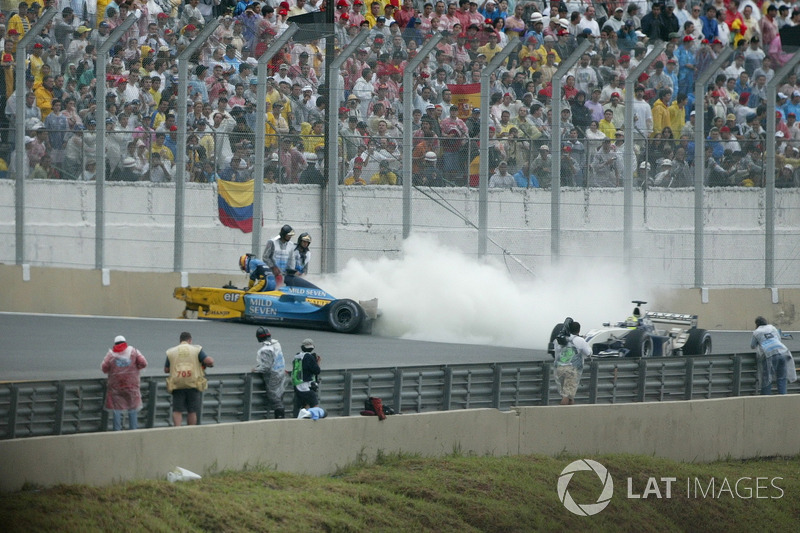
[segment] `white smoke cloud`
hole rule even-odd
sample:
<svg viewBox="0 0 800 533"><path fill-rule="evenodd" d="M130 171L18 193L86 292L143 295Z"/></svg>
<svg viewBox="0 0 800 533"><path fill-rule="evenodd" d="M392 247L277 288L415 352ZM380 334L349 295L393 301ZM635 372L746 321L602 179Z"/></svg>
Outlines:
<svg viewBox="0 0 800 533"><path fill-rule="evenodd" d="M336 296L357 299L377 298L382 314L373 331L377 334L425 341L472 344L487 344L534 349L544 349L554 326L568 316L581 323L583 333L605 322L623 320L631 313L633 299L649 300L653 292L643 282L634 280L619 264L611 264L608 259L568 258L558 268L526 266L535 272L524 279L513 279L505 265L476 259L445 245L428 235L414 235L405 241L400 256L372 261L350 260L341 272L322 281L320 285Z"/></svg>

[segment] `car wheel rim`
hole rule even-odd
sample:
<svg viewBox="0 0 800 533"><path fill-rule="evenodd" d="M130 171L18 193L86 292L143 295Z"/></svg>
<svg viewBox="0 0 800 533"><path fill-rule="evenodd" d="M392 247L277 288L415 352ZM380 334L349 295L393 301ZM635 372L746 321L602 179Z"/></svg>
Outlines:
<svg viewBox="0 0 800 533"><path fill-rule="evenodd" d="M348 309L341 309L337 314L337 321L342 324L347 324L351 321L353 316L351 311Z"/></svg>

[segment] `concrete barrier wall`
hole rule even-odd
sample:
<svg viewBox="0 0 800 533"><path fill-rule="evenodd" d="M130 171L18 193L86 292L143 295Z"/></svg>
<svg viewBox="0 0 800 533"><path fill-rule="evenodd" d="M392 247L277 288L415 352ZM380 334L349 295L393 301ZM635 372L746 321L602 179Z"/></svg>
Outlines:
<svg viewBox="0 0 800 533"><path fill-rule="evenodd" d="M769 322L784 330L793 331L800 328L799 308L794 302L800 303L800 289L776 289L777 303L773 303L773 291L769 289L751 289L729 288L727 289L711 289L707 291L708 301L704 304L701 289L685 289L659 290L654 302L647 305L648 309L661 310L680 313L697 314L699 318L699 326L706 329L739 330L752 330L754 326L754 318L760 315L766 317Z"/></svg>
<svg viewBox="0 0 800 533"><path fill-rule="evenodd" d="M108 286L103 285L101 272L96 270L69 269L30 267L30 281L23 281L23 268L15 265L0 265L0 311L12 312L100 315L105 316L130 316L154 318L177 318L184 309L183 303L172 297L173 289L181 284L181 276L176 273L161 273L110 271ZM745 330L752 329L754 316L762 315L784 330L800 330L800 319L795 310L795 301L800 302L800 289L782 289L777 291L779 303L772 303L772 291L767 289L713 289L708 291L708 303L703 303L700 289L659 290L656 300L648 304L648 308L675 312L697 314L702 328ZM231 280L241 283L241 275L233 276L221 274L193 274L188 275L189 285L221 287Z"/></svg>
<svg viewBox="0 0 800 533"><path fill-rule="evenodd" d="M538 407L520 409L520 454L540 453L550 455L565 452L571 454L591 454L624 453L649 455L687 462L708 462L723 458L740 459L776 456L791 456L800 452L800 433L786 415L800 407L800 395L746 397L678 402L666 402L639 404L589 405L566 409Z"/></svg>
<svg viewBox="0 0 800 533"><path fill-rule="evenodd" d="M652 455L682 461L711 461L722 458L742 459L800 453L800 434L786 419L786 414L800 410L800 395L675 402L561 407L527 407L508 412L486 409L391 416L381 423L376 417L348 417L319 420L274 420L216 425L49 437L0 441L0 491L18 490L26 483L49 486L61 483L100 485L138 479L164 479L167 472L179 466L204 475L259 466L303 474L324 475L360 460L371 461L380 453L400 452L438 458L456 452L479 455L558 454L562 452L579 455L624 453Z"/></svg>
<svg viewBox="0 0 800 533"><path fill-rule="evenodd" d="M174 184L110 182L106 184L104 265L114 270L173 271L174 254ZM92 268L95 264L95 184L54 180L34 180L26 184L24 261L34 265ZM713 287L758 287L764 285L765 226L763 189L717 188L706 190L703 213L705 229L705 283ZM633 268L648 273L656 284L684 287L694 286L694 192L689 189L635 191L633 201ZM350 258L373 259L390 255L402 247L402 187L376 186L338 189L337 265L344 265ZM489 190L488 205L489 256L502 261L505 251L523 257L528 269L549 264L551 191L537 189ZM608 261L622 258L623 193L621 189L564 189L561 194L562 255ZM220 224L215 188L210 184L186 183L183 269L192 272L236 272L236 257L252 249L252 236ZM478 233L457 214L477 223L479 194L477 189L440 188L431 199L418 190L412 194L414 227L470 254L478 252ZM321 236L322 190L316 186L305 185L263 186L263 229L260 247L286 222L315 236L317 251L323 243ZM800 241L800 189L778 189L775 204L775 285L787 287L800 286L800 271L792 266ZM0 235L0 263L16 262L15 185L12 180L0 180ZM311 272L321 271L321 254L312 255Z"/></svg>
<svg viewBox="0 0 800 533"><path fill-rule="evenodd" d="M184 309L184 303L172 298L174 288L181 285L181 275L176 273L133 272L111 271L108 285L103 285L102 274L99 270L66 269L35 267L30 267L30 281L23 281L23 267L15 265L0 265L0 311L34 313L77 314L108 316L126 316L152 318L177 318ZM231 280L231 276L215 274L192 274L188 279L191 285L220 287ZM234 280L241 282L241 275Z"/></svg>

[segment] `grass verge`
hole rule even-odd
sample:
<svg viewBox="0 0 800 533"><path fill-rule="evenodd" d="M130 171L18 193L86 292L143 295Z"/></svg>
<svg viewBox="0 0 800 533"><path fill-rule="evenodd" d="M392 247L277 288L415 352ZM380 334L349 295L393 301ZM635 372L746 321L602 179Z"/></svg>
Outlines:
<svg viewBox="0 0 800 533"><path fill-rule="evenodd" d="M5 531L339 531L346 532L415 531L458 532L483 531L521 532L534 531L795 531L800 523L800 457L693 464L681 463L652 457L617 455L590 457L608 468L614 483L614 494L608 506L595 516L579 516L568 512L559 500L556 487L561 470L577 457L564 456L470 457L456 454L440 459L382 455L374 465L355 465L328 477L313 477L262 470L223 473L192 482L140 481L99 488L73 485L42 489L30 486L19 492L0 495L0 523ZM567 486L570 496L579 504L596 502L603 484L593 471L576 472ZM666 485L670 485L670 498L666 497Z"/></svg>

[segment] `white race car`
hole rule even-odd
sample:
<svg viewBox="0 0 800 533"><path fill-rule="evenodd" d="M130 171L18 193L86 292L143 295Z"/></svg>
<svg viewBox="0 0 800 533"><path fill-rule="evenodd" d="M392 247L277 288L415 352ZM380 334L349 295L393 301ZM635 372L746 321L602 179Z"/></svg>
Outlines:
<svg viewBox="0 0 800 533"><path fill-rule="evenodd" d="M602 328L593 329L587 332L584 337L592 349L593 357L603 358L616 357L649 357L710 354L712 350L712 339L707 330L697 328L697 315L647 311L643 316L638 308L648 302L640 301L632 301L636 306L632 315L627 320L613 324L604 323ZM556 325L552 332L548 346L548 353L554 354L553 344L565 331L572 318L567 318L564 322Z"/></svg>

